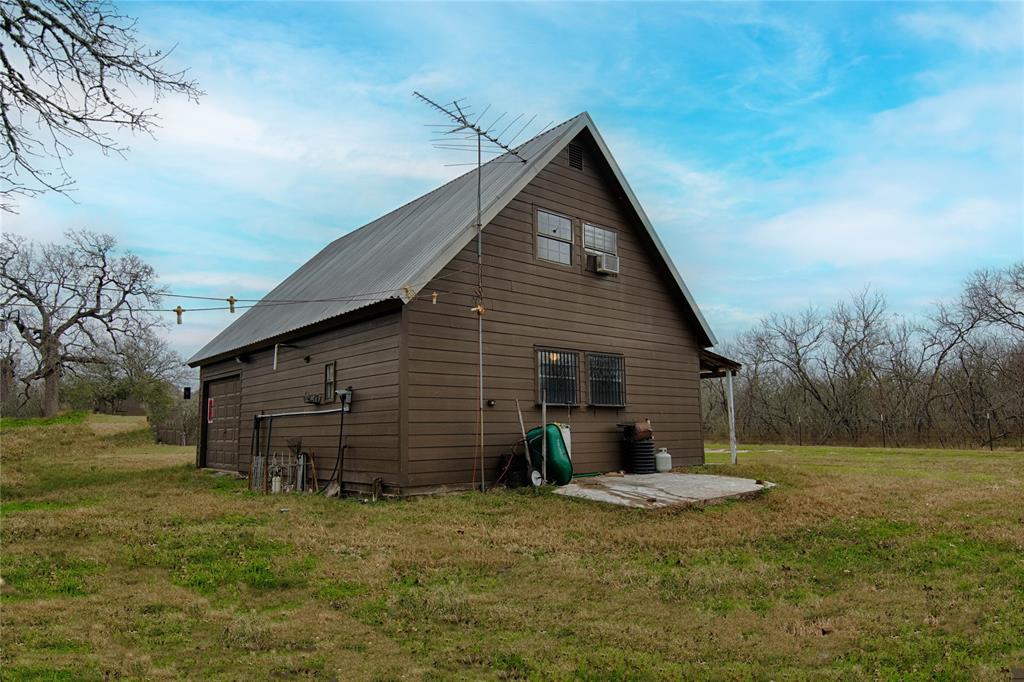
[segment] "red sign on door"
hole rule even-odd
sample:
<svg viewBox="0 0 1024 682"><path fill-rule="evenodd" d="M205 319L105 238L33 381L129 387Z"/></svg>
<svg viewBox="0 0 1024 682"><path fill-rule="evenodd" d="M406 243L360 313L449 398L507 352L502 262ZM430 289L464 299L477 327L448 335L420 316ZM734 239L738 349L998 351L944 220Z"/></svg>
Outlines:
<svg viewBox="0 0 1024 682"><path fill-rule="evenodd" d="M214 417L214 399L209 397L207 408L207 423L213 423Z"/></svg>

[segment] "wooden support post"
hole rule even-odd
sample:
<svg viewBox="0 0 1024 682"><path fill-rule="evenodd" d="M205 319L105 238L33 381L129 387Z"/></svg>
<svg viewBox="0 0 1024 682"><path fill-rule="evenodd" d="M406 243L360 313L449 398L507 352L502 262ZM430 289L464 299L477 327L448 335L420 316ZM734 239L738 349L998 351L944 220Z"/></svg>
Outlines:
<svg viewBox="0 0 1024 682"><path fill-rule="evenodd" d="M727 400L729 429L730 445L731 461L733 465L737 464L737 448L735 428L734 394L733 389L733 376L734 372L730 370L726 373L727 393Z"/></svg>

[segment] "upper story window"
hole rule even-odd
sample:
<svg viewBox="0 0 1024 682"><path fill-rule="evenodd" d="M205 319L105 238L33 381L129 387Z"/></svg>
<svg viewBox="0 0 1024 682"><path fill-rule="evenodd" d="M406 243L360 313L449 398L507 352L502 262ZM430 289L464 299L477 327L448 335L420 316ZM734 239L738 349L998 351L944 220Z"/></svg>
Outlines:
<svg viewBox="0 0 1024 682"><path fill-rule="evenodd" d="M572 265L572 223L570 219L561 215L542 210L537 210L537 237L538 243L537 254L539 258L558 263L568 265Z"/></svg>
<svg viewBox="0 0 1024 682"><path fill-rule="evenodd" d="M583 236L584 248L588 250L617 255L617 232L588 223L584 223L583 230Z"/></svg>

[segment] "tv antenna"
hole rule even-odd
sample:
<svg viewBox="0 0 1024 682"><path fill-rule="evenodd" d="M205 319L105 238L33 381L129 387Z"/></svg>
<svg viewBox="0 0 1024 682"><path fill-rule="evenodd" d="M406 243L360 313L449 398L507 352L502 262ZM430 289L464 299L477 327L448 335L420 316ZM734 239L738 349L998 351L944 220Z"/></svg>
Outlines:
<svg viewBox="0 0 1024 682"><path fill-rule="evenodd" d="M513 145L537 117L535 115L519 125L525 114L520 114L508 121L498 133L498 128L505 120L507 113L500 114L487 125L480 125L491 108L487 105L479 114L475 114L464 98L454 100L449 104L443 105L414 90L413 96L443 116L447 120L440 124L428 124L441 136L431 140L436 149L476 152L476 174L477 196L476 226L477 280L472 311L477 314L478 326L478 362L477 453L479 461L481 478L481 492L486 491L485 475L483 321L485 310L483 294L482 221L482 175L483 157L484 153L499 155L489 163L509 163L524 164L528 161ZM517 132L506 142L502 139L514 126L518 126ZM552 125L553 121L540 131L545 131ZM500 156L509 156L504 161ZM454 165L474 165L470 164L449 164Z"/></svg>

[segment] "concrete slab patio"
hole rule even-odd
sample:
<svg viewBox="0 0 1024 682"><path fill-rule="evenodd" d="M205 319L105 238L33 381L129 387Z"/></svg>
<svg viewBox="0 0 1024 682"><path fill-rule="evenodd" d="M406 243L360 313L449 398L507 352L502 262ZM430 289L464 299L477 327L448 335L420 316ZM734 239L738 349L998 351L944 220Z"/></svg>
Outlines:
<svg viewBox="0 0 1024 682"><path fill-rule="evenodd" d="M771 482L727 476L702 474L669 473L634 475L612 474L576 479L571 483L556 490L556 494L630 507L651 508L709 504L731 499L757 495L775 486Z"/></svg>

